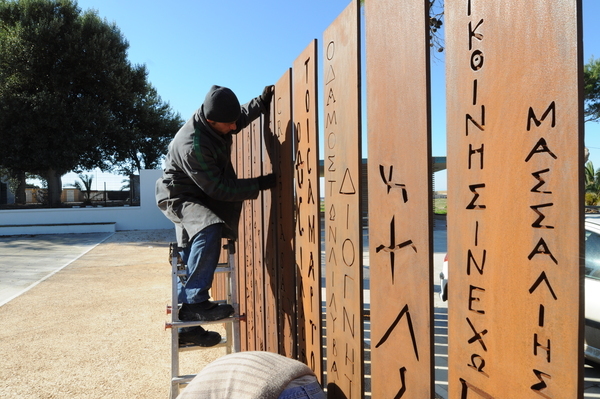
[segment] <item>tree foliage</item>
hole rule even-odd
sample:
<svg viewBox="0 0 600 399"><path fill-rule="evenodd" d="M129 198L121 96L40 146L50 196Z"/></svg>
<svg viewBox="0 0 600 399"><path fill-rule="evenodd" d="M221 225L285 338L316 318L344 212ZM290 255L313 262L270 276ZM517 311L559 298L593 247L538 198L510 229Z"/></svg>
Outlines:
<svg viewBox="0 0 600 399"><path fill-rule="evenodd" d="M74 181L73 187L74 187L84 194L84 204L88 205L91 204L91 194L92 190L93 174L86 175L81 173L77 175L81 181Z"/></svg>
<svg viewBox="0 0 600 399"><path fill-rule="evenodd" d="M444 10L443 7L443 0L428 0L429 14L429 39L430 47L438 52L444 52L444 42L443 38L441 34L441 30L443 23ZM360 5L363 6L366 0L360 0Z"/></svg>
<svg viewBox="0 0 600 399"><path fill-rule="evenodd" d="M161 166L162 159L167 152L168 146L174 135L184 122L178 113L174 113L168 103L163 102L156 90L151 85L147 85L145 93L137 97L131 114L125 123L127 134L120 136L120 142L115 143L114 151L110 161L114 169L125 175L129 176L142 169L155 169Z"/></svg>
<svg viewBox="0 0 600 399"><path fill-rule="evenodd" d="M116 25L102 20L95 11L81 12L74 0L0 0L0 143L0 165L15 175L25 172L38 174L46 179L52 205L60 204L61 176L71 170L113 169L115 160L124 163L128 155L139 165L139 154L146 150L140 148L136 154L129 148L142 140L144 133L152 137L161 133L144 131L149 119L167 117L170 123L179 117L160 109L164 106L148 82L145 66L133 65L127 60L128 43ZM153 165L155 155L149 154L146 165ZM146 105L148 100L154 104L153 108Z"/></svg>
<svg viewBox="0 0 600 399"><path fill-rule="evenodd" d="M595 59L592 57L588 63L584 65L584 94L585 98L584 103L585 104L584 115L585 121L600 121L600 59Z"/></svg>
<svg viewBox="0 0 600 399"><path fill-rule="evenodd" d="M596 170L592 162L588 161L585 165L584 171L585 183L585 205L596 205L600 197L600 169Z"/></svg>

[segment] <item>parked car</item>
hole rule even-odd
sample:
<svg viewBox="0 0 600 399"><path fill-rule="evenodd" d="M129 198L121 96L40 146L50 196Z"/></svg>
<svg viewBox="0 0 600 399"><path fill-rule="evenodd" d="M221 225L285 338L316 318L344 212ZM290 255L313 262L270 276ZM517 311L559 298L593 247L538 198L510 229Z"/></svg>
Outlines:
<svg viewBox="0 0 600 399"><path fill-rule="evenodd" d="M585 324L585 338L584 349L586 358L600 364L600 214L595 214L585 217Z"/></svg>
<svg viewBox="0 0 600 399"><path fill-rule="evenodd" d="M440 297L442 301L447 301L448 297L448 278L447 280L448 272L448 254L445 254L442 266L442 270L440 273Z"/></svg>
<svg viewBox="0 0 600 399"><path fill-rule="evenodd" d="M584 350L586 359L590 360L600 365L600 214L587 214L585 218L585 331L585 335ZM448 255L446 254L443 261L442 270L440 274L440 298L444 301L448 301Z"/></svg>

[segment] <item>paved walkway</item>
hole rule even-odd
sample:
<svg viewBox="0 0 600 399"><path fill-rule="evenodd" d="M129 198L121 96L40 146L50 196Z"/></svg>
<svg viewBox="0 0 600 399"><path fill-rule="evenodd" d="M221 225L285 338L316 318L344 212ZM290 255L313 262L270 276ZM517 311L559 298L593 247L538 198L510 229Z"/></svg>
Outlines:
<svg viewBox="0 0 600 399"><path fill-rule="evenodd" d="M83 234L30 235L8 236L0 236L0 307L17 297L62 269L89 251L112 235L114 233L89 233Z"/></svg>

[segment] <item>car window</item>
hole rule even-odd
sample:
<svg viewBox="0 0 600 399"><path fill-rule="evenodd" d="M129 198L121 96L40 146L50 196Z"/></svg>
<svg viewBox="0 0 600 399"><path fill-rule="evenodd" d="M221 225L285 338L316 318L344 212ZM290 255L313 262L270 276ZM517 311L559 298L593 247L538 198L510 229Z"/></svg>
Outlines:
<svg viewBox="0 0 600 399"><path fill-rule="evenodd" d="M600 235L590 231L585 230L585 271L586 277L600 279Z"/></svg>

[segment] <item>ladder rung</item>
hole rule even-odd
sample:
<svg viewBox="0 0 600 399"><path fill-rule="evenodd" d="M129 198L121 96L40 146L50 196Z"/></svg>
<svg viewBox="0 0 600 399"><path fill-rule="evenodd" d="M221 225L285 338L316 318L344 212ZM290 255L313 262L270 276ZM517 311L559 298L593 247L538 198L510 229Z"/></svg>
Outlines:
<svg viewBox="0 0 600 399"><path fill-rule="evenodd" d="M181 375L183 376L173 377L172 380L171 379L173 385L178 384L186 384L190 382L196 375Z"/></svg>
<svg viewBox="0 0 600 399"><path fill-rule="evenodd" d="M233 270L231 268L226 265L228 264L219 264L217 268L215 269L215 273L229 273ZM187 276L187 272L184 270L178 270L177 272L177 276L180 277L185 277Z"/></svg>
<svg viewBox="0 0 600 399"><path fill-rule="evenodd" d="M205 347L197 345L191 344L180 345L179 347L179 351L181 352L185 351L189 351L201 349L209 349L222 347L227 346L227 341L226 337L222 337L220 342L217 344L209 347Z"/></svg>
<svg viewBox="0 0 600 399"><path fill-rule="evenodd" d="M246 316L234 315L229 317L222 319L214 321L174 321L165 323L165 328L171 328L175 327L179 328L190 327L213 324L230 323L237 320L244 318Z"/></svg>
<svg viewBox="0 0 600 399"><path fill-rule="evenodd" d="M215 273L229 273L233 270L229 267L217 267L217 270L216 268Z"/></svg>

